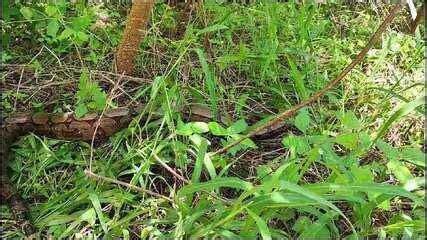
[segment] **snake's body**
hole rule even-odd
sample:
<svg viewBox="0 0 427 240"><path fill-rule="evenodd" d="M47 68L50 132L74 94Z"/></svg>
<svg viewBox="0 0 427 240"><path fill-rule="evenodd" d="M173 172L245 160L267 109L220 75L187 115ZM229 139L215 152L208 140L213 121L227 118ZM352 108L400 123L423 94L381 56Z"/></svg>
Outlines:
<svg viewBox="0 0 427 240"><path fill-rule="evenodd" d="M8 161L11 157L10 152L11 145L21 136L31 133L56 139L89 141L93 140L103 140L122 129L128 126L133 117L137 112L128 108L117 108L112 110L107 111L100 116L95 113L88 114L81 118L77 118L73 113L56 113L52 114L46 113L24 114L17 114L5 120L1 125L0 132L2 139L0 153L1 157L0 190L0 196L2 204L7 203L10 207L12 214L27 236L35 231L29 220L28 210L22 198L10 183L7 173L7 165Z"/></svg>

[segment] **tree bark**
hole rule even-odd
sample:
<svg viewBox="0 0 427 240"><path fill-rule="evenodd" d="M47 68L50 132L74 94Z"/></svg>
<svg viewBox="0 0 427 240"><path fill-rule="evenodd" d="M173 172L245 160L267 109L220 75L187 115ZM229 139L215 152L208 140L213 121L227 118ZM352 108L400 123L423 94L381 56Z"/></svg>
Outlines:
<svg viewBox="0 0 427 240"><path fill-rule="evenodd" d="M117 72L120 74L131 75L133 71L134 67L134 60L138 52L140 44L144 38L145 32L145 26L155 2L154 0L134 0L132 6L130 13L129 13L127 22L122 39L122 41L117 52L116 57L116 62Z"/></svg>

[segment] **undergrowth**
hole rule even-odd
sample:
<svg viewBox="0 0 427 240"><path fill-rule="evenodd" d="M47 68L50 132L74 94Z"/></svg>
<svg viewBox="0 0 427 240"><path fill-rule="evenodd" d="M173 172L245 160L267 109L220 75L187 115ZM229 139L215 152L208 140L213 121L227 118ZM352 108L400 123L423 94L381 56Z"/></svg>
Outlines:
<svg viewBox="0 0 427 240"><path fill-rule="evenodd" d="M89 5L59 1L54 5L44 3L16 4L4 11L2 26L3 95L2 108L6 114L31 109L35 111L76 111L78 115L138 101L145 102L146 107L129 127L95 148L86 143L62 141L31 135L22 138L14 147L15 160L10 163L10 177L29 204L33 221L38 229L38 236L69 237L177 238L272 239L325 239L366 237L423 239L425 235L423 125L424 61L423 26L412 36L404 33L404 16L400 18L369 53L367 58L348 75L343 84L313 105L298 112L295 117L284 122L284 130L274 131L264 138L244 141L226 154L211 156L215 150L232 142L278 112L288 109L320 89L344 68L364 45L387 11L386 5L374 10L364 5L321 5L278 3L244 5L207 1L193 12L181 38L177 38L179 10L161 2L156 5L137 58L134 79L111 74L114 50L118 45L125 23L126 5ZM90 166L95 173L149 189L172 198L171 202L111 184L98 182L85 176L84 171ZM195 103L207 106L212 114L212 120L189 122L179 109ZM23 236L6 208L2 206L2 236L8 238ZM189 181L183 182L159 165L157 157ZM136 121L154 114L162 117L152 121ZM203 41L207 35L209 46Z"/></svg>

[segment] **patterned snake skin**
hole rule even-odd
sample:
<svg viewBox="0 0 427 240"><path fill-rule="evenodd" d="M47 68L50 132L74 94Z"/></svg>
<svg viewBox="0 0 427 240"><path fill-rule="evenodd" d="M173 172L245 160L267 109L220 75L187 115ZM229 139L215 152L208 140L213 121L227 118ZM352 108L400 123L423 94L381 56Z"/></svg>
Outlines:
<svg viewBox="0 0 427 240"><path fill-rule="evenodd" d="M1 169L0 176L0 199L2 204L8 204L15 219L26 235L30 235L36 231L29 219L29 212L27 207L20 195L10 183L7 173L7 163L10 158L10 147L18 138L27 134L32 133L57 139L91 141L96 131L95 140L103 140L122 129L127 127L130 122L137 112L126 108L117 108L112 110L106 111L100 119L98 114L92 113L81 118L77 119L73 113L59 113L51 114L47 113L25 114L17 114L7 119L1 124L0 133L2 138L0 152Z"/></svg>

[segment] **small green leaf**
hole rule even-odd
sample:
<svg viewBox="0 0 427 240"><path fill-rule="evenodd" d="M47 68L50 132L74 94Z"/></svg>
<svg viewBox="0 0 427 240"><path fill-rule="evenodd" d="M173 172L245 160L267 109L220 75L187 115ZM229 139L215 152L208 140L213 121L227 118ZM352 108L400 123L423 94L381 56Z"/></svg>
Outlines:
<svg viewBox="0 0 427 240"><path fill-rule="evenodd" d="M209 131L209 127L207 123L203 122L194 122L192 123L191 124L191 129L196 133L205 133Z"/></svg>
<svg viewBox="0 0 427 240"><path fill-rule="evenodd" d="M179 121L177 125L176 134L184 136L189 136L193 134L193 132L191 124L185 123L184 123L181 121Z"/></svg>
<svg viewBox="0 0 427 240"><path fill-rule="evenodd" d="M305 133L309 126L310 122L310 116L308 112L305 109L300 111L299 112L295 119L295 126L301 131Z"/></svg>
<svg viewBox="0 0 427 240"><path fill-rule="evenodd" d="M211 179L212 179L216 178L217 174L216 173L215 168L213 164L209 155L207 154L205 154L204 160L204 164L206 168L207 169Z"/></svg>
<svg viewBox="0 0 427 240"><path fill-rule="evenodd" d="M85 104L78 104L75 110L75 115L76 113L77 118L81 118L82 117L87 113L88 113L88 110Z"/></svg>
<svg viewBox="0 0 427 240"><path fill-rule="evenodd" d="M312 224L312 221L306 216L300 216L295 222L292 228L295 232L300 233L302 233L306 228Z"/></svg>
<svg viewBox="0 0 427 240"><path fill-rule="evenodd" d="M65 28L58 37L59 40L62 40L70 38L74 33L74 30L70 28Z"/></svg>
<svg viewBox="0 0 427 240"><path fill-rule="evenodd" d="M96 213L94 208L91 208L87 210L80 216L80 220L88 223L92 226L94 226L96 221Z"/></svg>
<svg viewBox="0 0 427 240"><path fill-rule="evenodd" d="M224 177L222 178L218 177L216 178L206 182L198 183L194 183L187 185L183 187L178 191L177 196L178 198L181 197L200 191L204 190L208 191L222 187L226 187L244 190L249 190L253 188L253 185L249 182L244 181L236 177Z"/></svg>
<svg viewBox="0 0 427 240"><path fill-rule="evenodd" d="M59 25L58 21L55 20L51 20L47 26L47 35L53 38L55 38L57 35L57 33L59 29Z"/></svg>
<svg viewBox="0 0 427 240"><path fill-rule="evenodd" d="M401 152L401 156L404 161L414 164L418 166L425 167L425 153L424 153L418 148L410 147L406 147L408 148L403 148Z"/></svg>
<svg viewBox="0 0 427 240"><path fill-rule="evenodd" d="M198 35L199 35L212 32L216 31L225 30L223 29L228 29L228 27L224 25L218 24L214 24L216 25L212 25L200 30L195 34Z"/></svg>
<svg viewBox="0 0 427 240"><path fill-rule="evenodd" d="M82 44L88 41L89 40L89 36L84 32L80 31L77 31L75 35L77 43L80 44Z"/></svg>
<svg viewBox="0 0 427 240"><path fill-rule="evenodd" d="M216 122L210 122L208 125L210 131L213 135L220 136L226 136L228 135L228 131L218 123Z"/></svg>
<svg viewBox="0 0 427 240"><path fill-rule="evenodd" d="M45 11L48 16L53 17L57 17L59 15L59 11L57 7L52 5L48 5L45 7Z"/></svg>
<svg viewBox="0 0 427 240"><path fill-rule="evenodd" d="M33 16L33 10L31 8L27 7L22 7L20 10L21 14L23 15L26 20L31 20Z"/></svg>
<svg viewBox="0 0 427 240"><path fill-rule="evenodd" d="M293 135L289 135L282 140L282 144L286 147L290 148L292 152L300 154L304 154L309 152L310 148L310 147L306 138L304 137L297 136Z"/></svg>
<svg viewBox="0 0 427 240"><path fill-rule="evenodd" d="M339 117L341 121L341 122L346 129L358 129L361 127L361 123L360 122L354 113L355 112L349 111L348 111L344 113Z"/></svg>
<svg viewBox="0 0 427 240"><path fill-rule="evenodd" d="M342 134L336 137L335 142L342 145L347 148L349 149L353 149L357 147L358 143L358 134L356 133L349 133L345 134Z"/></svg>
<svg viewBox="0 0 427 240"><path fill-rule="evenodd" d="M196 183L200 181L200 177L202 170L205 157L207 149L207 141L204 139L203 139L199 147L199 152L198 150L197 156L192 175L191 180L194 183Z"/></svg>
<svg viewBox="0 0 427 240"><path fill-rule="evenodd" d="M104 109L107 102L107 96L105 92L103 92L99 89L96 89L98 90L94 92L93 98L95 105L94 109L100 111L102 111Z"/></svg>
<svg viewBox="0 0 427 240"><path fill-rule="evenodd" d="M387 164L387 168L393 173L400 182L404 184L413 178L413 177L409 169L401 162L397 160L393 159L391 159Z"/></svg>
<svg viewBox="0 0 427 240"><path fill-rule="evenodd" d="M247 129L248 125L244 119L242 119L234 123L228 128L227 127L227 131L229 135L234 134L242 133L243 132Z"/></svg>

